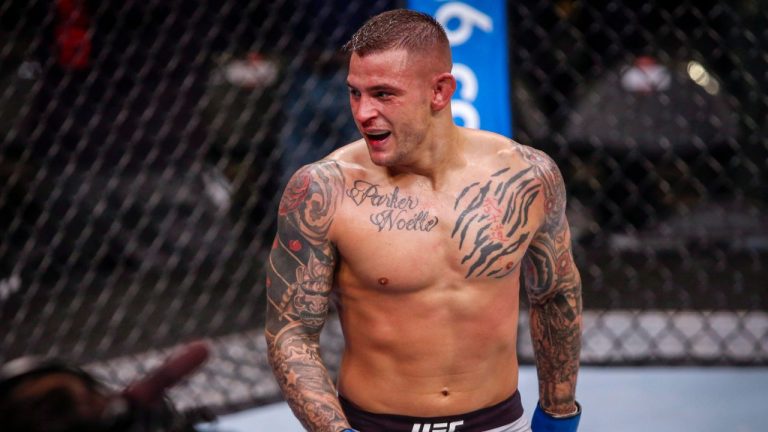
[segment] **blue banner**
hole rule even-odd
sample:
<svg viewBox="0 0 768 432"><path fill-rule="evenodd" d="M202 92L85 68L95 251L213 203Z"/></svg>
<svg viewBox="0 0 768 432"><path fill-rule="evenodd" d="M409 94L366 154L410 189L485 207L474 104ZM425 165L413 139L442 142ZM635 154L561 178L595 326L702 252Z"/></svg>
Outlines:
<svg viewBox="0 0 768 432"><path fill-rule="evenodd" d="M457 124L491 131L510 137L512 133L509 85L509 63L508 58L506 4L504 0L477 0L457 1L435 0L408 0L408 8L430 14L442 24L446 31L451 45L454 65L453 72L459 85L452 101L452 111Z"/></svg>

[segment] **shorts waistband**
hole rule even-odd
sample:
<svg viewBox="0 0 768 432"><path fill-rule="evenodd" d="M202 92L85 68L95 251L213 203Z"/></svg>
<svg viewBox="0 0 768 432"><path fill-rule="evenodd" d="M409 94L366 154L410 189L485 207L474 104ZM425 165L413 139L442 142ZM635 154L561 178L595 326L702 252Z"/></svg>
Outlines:
<svg viewBox="0 0 768 432"><path fill-rule="evenodd" d="M364 411L340 395L339 399L343 410L353 428L366 432L480 432L509 424L519 419L524 414L519 391L515 391L515 393L507 399L493 406L462 414L439 417L416 417L393 414L381 414Z"/></svg>

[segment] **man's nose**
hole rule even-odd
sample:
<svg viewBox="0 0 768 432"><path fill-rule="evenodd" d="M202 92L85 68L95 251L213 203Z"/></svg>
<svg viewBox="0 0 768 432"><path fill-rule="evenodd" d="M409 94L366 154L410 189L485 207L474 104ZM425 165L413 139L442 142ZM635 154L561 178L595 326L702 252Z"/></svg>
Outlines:
<svg viewBox="0 0 768 432"><path fill-rule="evenodd" d="M378 111L372 99L364 96L361 96L354 106L355 111L354 115L358 123L362 125L374 118L378 115Z"/></svg>

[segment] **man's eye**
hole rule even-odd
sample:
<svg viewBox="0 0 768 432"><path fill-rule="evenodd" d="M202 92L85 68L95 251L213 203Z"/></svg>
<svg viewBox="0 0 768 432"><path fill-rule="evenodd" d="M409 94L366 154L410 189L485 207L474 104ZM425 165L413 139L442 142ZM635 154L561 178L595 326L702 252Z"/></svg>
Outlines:
<svg viewBox="0 0 768 432"><path fill-rule="evenodd" d="M378 98L386 98L391 96L391 93L380 91L381 92L378 92L374 95Z"/></svg>
<svg viewBox="0 0 768 432"><path fill-rule="evenodd" d="M360 96L360 92L358 90L354 89L349 89L350 95L355 97L359 97Z"/></svg>

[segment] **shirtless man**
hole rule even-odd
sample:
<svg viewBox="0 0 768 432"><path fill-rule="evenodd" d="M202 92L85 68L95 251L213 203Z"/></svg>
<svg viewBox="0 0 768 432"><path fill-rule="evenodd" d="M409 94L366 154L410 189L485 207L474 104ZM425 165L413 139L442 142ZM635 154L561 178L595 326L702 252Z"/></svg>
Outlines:
<svg viewBox="0 0 768 432"><path fill-rule="evenodd" d="M531 305L530 318L541 396L532 421L533 431L575 431L581 412L575 400L581 329L581 280L572 258L563 180L554 162L542 153L492 133L458 127L453 121L449 102L456 88L448 40L439 24L427 15L398 9L371 18L345 46L351 54L348 78L352 114L363 138L296 172L285 190L279 209L279 226L269 261L266 334L270 362L286 399L305 428L311 431L414 432L531 431L520 402L516 349L521 271ZM336 302L346 344L335 386L319 354L319 337L332 297Z"/></svg>

